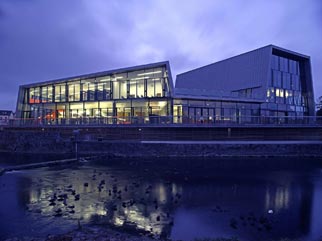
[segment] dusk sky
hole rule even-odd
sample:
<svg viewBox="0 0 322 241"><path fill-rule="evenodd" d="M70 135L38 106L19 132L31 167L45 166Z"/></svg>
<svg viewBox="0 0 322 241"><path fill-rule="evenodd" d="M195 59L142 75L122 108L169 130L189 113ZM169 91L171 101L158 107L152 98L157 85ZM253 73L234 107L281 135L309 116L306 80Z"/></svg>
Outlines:
<svg viewBox="0 0 322 241"><path fill-rule="evenodd" d="M272 44L311 56L315 95L315 99L322 94L322 0L316 0L211 0L142 0L138 1L132 0L123 1L117 0L0 0L0 109L15 110L18 89L19 85L106 70L168 60L171 64L173 79L179 73L267 45Z"/></svg>

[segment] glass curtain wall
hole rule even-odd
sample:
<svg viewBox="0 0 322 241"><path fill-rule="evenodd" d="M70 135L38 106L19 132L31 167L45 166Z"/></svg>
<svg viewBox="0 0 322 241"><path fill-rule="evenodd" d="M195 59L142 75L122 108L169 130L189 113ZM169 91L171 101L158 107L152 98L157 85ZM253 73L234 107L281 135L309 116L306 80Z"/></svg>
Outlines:
<svg viewBox="0 0 322 241"><path fill-rule="evenodd" d="M44 122L47 124L89 124L93 123L116 124L149 123L164 123L169 121L158 117L163 116L170 115L171 111L170 101L168 97L170 92L166 67L161 66L156 68L142 69L133 71L111 74L95 77L74 79L63 81L50 83L28 88L25 94L22 112L22 117L43 120L51 119Z"/></svg>
<svg viewBox="0 0 322 241"><path fill-rule="evenodd" d="M258 123L259 119L260 109L260 103L235 102L231 101L221 101L217 100L211 101L208 100L204 101L199 100L179 99L174 99L173 110L173 119L174 123L179 123L200 124L207 123L205 124L218 123Z"/></svg>
<svg viewBox="0 0 322 241"><path fill-rule="evenodd" d="M262 106L263 114L268 114L276 121L283 123L287 121L293 121L292 117L299 116L307 115L307 98L304 92L303 93L301 82L304 81L301 76L301 72L300 65L299 61L294 60L279 56L275 55L272 55L271 62L271 78L269 82L269 87L267 91L267 96L266 101L268 104ZM269 113L266 113L265 109L269 110Z"/></svg>

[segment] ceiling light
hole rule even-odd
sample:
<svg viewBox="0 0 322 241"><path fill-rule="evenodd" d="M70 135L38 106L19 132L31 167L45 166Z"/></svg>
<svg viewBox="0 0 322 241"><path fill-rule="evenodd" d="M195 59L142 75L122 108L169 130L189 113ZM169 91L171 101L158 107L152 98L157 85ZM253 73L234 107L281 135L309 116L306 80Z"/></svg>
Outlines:
<svg viewBox="0 0 322 241"><path fill-rule="evenodd" d="M142 73L138 74L138 76L142 76L152 74L161 73L162 71L161 70L159 71L152 72Z"/></svg>
<svg viewBox="0 0 322 241"><path fill-rule="evenodd" d="M148 77L140 77L136 78L132 78L131 80L135 80L146 79Z"/></svg>

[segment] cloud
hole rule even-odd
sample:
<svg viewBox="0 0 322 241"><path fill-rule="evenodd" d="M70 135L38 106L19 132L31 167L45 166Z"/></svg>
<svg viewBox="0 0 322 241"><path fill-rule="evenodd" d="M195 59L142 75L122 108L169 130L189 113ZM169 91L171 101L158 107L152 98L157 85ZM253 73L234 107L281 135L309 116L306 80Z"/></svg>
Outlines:
<svg viewBox="0 0 322 241"><path fill-rule="evenodd" d="M210 0L180 0L176 1L166 0L151 1L145 0L139 1L131 0L124 2L116 0L68 0L45 1L41 0L23 1L2 0L0 4L0 96L2 100L5 93L11 93L9 97L11 105L0 103L0 108L15 108L16 96L19 85L34 82L111 69L166 60L170 60L174 80L176 74L269 44L273 44L312 56L314 83L316 90L316 96L322 94L321 65L322 61L318 54L322 52L320 43L322 39L320 25L322 13L321 2L317 0L306 1L278 0L238 1Z"/></svg>

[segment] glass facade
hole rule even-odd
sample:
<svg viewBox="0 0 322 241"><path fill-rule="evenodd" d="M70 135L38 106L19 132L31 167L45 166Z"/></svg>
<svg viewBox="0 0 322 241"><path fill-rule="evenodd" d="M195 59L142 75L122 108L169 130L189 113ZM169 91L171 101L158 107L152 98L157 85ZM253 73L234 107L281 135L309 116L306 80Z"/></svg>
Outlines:
<svg viewBox="0 0 322 241"><path fill-rule="evenodd" d="M262 115L276 117L299 117L308 115L308 106L306 93L303 90L303 85L305 76L302 74L303 70L299 61L288 58L282 56L278 56L273 54L271 57L271 77L269 80L267 92L266 99L267 104L262 104Z"/></svg>
<svg viewBox="0 0 322 241"><path fill-rule="evenodd" d="M260 103L253 103L233 101L207 100L175 99L173 107L174 115L173 119L174 123L179 123L200 124L204 123L208 124L217 123L258 123L259 119L260 109Z"/></svg>
<svg viewBox="0 0 322 241"><path fill-rule="evenodd" d="M199 69L188 71L195 74L182 80L190 83L177 88L175 96L168 62L147 65L118 70L61 80L29 85L20 87L17 109L17 118L29 123L44 124L81 124L182 124L198 124L235 123L239 124L280 123L292 123L293 119L302 119L314 110L313 95L313 87L306 86L312 82L309 58L277 49L271 48L266 60L267 64L255 68L256 73L250 70L252 66L241 67L244 63L235 61L229 71L223 69L223 73L230 76L235 67L236 72L240 71L241 75L236 75L231 82L235 80L236 86L222 86L217 90L212 81L221 81L226 75L211 76L209 89L198 89L198 80ZM212 64L203 68L212 68ZM256 79L258 73L261 77Z"/></svg>
<svg viewBox="0 0 322 241"><path fill-rule="evenodd" d="M106 124L156 123L167 123L169 120L159 117L164 116L170 116L171 106L169 81L166 66L159 66L154 68L141 69L137 70L88 78L73 79L45 84L24 89L23 105L21 113L21 118L35 120L44 124L87 124L92 122Z"/></svg>

